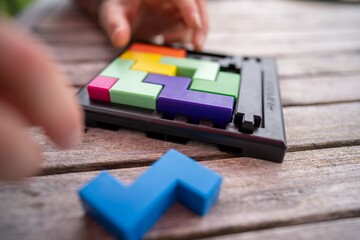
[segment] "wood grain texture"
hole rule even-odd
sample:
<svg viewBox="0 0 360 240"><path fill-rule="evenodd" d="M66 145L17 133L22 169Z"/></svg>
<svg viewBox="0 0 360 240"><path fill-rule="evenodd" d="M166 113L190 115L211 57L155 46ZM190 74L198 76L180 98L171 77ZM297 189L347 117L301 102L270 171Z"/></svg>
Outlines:
<svg viewBox="0 0 360 240"><path fill-rule="evenodd" d="M223 175L224 180L219 201L205 218L200 218L179 204L170 209L148 234L149 239L173 238L184 239L191 239L197 237L205 237L227 233L236 233L268 228L343 218L360 216L360 169L359 146L288 153L283 164L278 164L246 158L237 158L202 162L207 166ZM55 175L32 178L22 183L14 184L0 184L0 238L4 240L13 239L59 239L64 240L77 239L111 239L95 222L83 218L84 213L77 196L76 190L94 176L97 172L86 172ZM110 171L117 177L128 184L148 168L143 167Z"/></svg>
<svg viewBox="0 0 360 240"><path fill-rule="evenodd" d="M359 129L360 103L350 103L348 104L338 104L318 106L290 107L284 109L284 114L289 151L295 151L327 147L335 147L344 145L355 145L360 144L360 131L356 131Z"/></svg>
<svg viewBox="0 0 360 240"><path fill-rule="evenodd" d="M200 218L178 204L171 208L147 235L147 239L189 239L205 237L240 239L352 239L353 234L359 234L360 193L360 111L359 92L360 84L359 5L324 1L248 0L208 1L211 28L205 50L237 54L268 56L277 58L284 109L284 114L289 150L282 165L248 158L238 158L228 153L220 152L214 145L191 141L186 145L147 139L144 132L121 128L117 131L89 128L79 146L71 151L58 151L42 133L40 129L30 129L29 134L43 147L45 159L42 170L43 176L37 176L20 183L0 183L0 239L68 240L77 239L113 239L92 220L85 217L76 193L77 189L96 174L93 170L107 169L128 184L140 175L148 166L170 148L175 148L195 158L224 176L224 183L220 199L206 218ZM64 71L70 78L76 88L84 85L116 55L118 50L111 47L106 36L97 25L68 0L48 1L38 17L26 12L21 20L47 43Z"/></svg>
<svg viewBox="0 0 360 240"><path fill-rule="evenodd" d="M279 73L282 78L304 77L308 77L321 75L340 74L354 74L359 75L360 71L360 56L359 51L354 51L352 52L345 52L340 54L326 53L319 55L314 54L313 56L303 56L295 58L279 58L277 61L278 65Z"/></svg>
<svg viewBox="0 0 360 240"><path fill-rule="evenodd" d="M56 13L44 19L40 23L36 25L35 31L48 31L46 30L55 31L60 31L63 29L67 29L82 30L86 31L90 28L96 28L97 24L88 17L88 15L84 14L80 8L71 0L62 0L62 5L58 5L56 8Z"/></svg>
<svg viewBox="0 0 360 240"><path fill-rule="evenodd" d="M145 132L131 129L121 128L117 131L113 131L94 128L89 128L85 134L81 144L74 149L67 151L58 151L42 133L39 129L33 129L30 133L41 145L44 152L45 160L43 166L42 174L49 174L80 171L99 170L97 169L131 167L148 165L158 158L170 148L174 148L198 160L212 160L233 157L230 153L226 153L219 151L216 145L201 142L191 141L187 145L173 143L146 138ZM285 123L289 152L321 148L348 146L360 144L360 125L358 118L360 115L360 103L348 103L341 104L317 106L289 107L284 109L284 113Z"/></svg>
<svg viewBox="0 0 360 240"><path fill-rule="evenodd" d="M283 106L304 105L310 105L321 104L336 103L356 101L360 101L360 74L351 74L349 75L330 75L318 77L310 77L296 78L286 81L281 81L280 83Z"/></svg>
<svg viewBox="0 0 360 240"><path fill-rule="evenodd" d="M356 240L359 238L360 230L360 218L352 218L348 219L323 222L319 223L307 224L289 227L276 228L272 229L239 234L234 234L217 237L206 238L212 240L221 240L219 239L236 240L240 239L243 240L262 240L269 239L286 240L290 239L303 240L324 239L331 240Z"/></svg>
<svg viewBox="0 0 360 240"><path fill-rule="evenodd" d="M119 168L133 167L150 165L151 163L165 153L168 149L173 148L182 152L199 160L219 159L233 156L233 155L219 151L215 145L192 141L185 145L146 138L145 132L121 128L117 131L115 131L93 128L88 128L82 140L82 143L72 150L64 151L57 150L49 140L43 135L39 129L31 129L30 134L41 144L44 154L45 160L43 166L42 174L49 174L93 170Z"/></svg>
<svg viewBox="0 0 360 240"><path fill-rule="evenodd" d="M69 45L61 45L59 46L54 46L50 49L54 55L56 60L60 62L67 62L73 64L77 62L90 61L99 61L104 60L108 62L117 56L118 56L120 51L110 45L94 46L81 45L79 46L73 45L67 46Z"/></svg>
<svg viewBox="0 0 360 240"><path fill-rule="evenodd" d="M32 29L40 23L43 19L47 19L56 9L64 9L64 5L65 1L59 0L36 0L25 10L24 11L19 13L16 18L15 21L21 25L27 28Z"/></svg>

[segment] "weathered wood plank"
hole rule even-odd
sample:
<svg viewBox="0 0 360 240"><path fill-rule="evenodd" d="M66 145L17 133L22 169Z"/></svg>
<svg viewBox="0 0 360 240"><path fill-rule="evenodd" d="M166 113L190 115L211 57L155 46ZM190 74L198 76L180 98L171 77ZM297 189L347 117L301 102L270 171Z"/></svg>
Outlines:
<svg viewBox="0 0 360 240"><path fill-rule="evenodd" d="M336 2L325 2L307 1L297 2L282 0L273 0L255 1L247 0L243 1L231 0L226 1L209 1L209 10L212 15L225 16L231 16L235 15L245 17L250 19L254 18L258 19L271 17L273 19L282 18L286 18L290 20L298 20L302 16L307 16L307 17L315 20L320 17L324 17L330 21L334 18L328 14L336 14L336 16L344 16L344 19L353 18L356 14L359 8L359 5L353 4L343 4ZM302 21L306 21L305 17L304 19L300 19Z"/></svg>
<svg viewBox="0 0 360 240"><path fill-rule="evenodd" d="M64 2L60 0L36 0L24 11L17 15L15 21L24 26L30 29L32 29L40 23L43 19L47 19L48 18L53 14L55 10L59 8L62 9Z"/></svg>
<svg viewBox="0 0 360 240"><path fill-rule="evenodd" d="M269 42L266 44L258 44L255 42L251 42L245 41L243 42L241 38L229 38L226 44L223 44L223 41L217 41L210 36L208 41L206 45L206 50L211 51L219 51L219 46L221 46L221 51L231 54L246 55L254 56L271 57L275 57L279 58L286 57L302 57L304 56L311 57L315 55L325 54L329 54L333 53L334 55L341 54L344 52L352 53L360 50L360 40L346 40L339 42L333 42L329 41L325 42L305 42L301 41L297 43L279 43ZM251 41L254 37L248 39Z"/></svg>
<svg viewBox="0 0 360 240"><path fill-rule="evenodd" d="M200 218L180 205L175 206L159 221L148 235L149 239L173 238L190 239L196 237L205 237L227 233L236 233L268 228L335 219L360 216L360 169L359 146L288 153L283 164L278 164L245 158L237 158L203 162L207 166L217 171L224 176L224 182L219 201L205 218ZM96 174L96 172L86 172L37 177L25 182L16 184L0 184L0 233L1 239L55 239L111 239L95 222L84 219L82 209L76 193L77 189ZM132 168L110 171L128 184L147 168Z"/></svg>
<svg viewBox="0 0 360 240"><path fill-rule="evenodd" d="M57 9L56 13L48 17L43 19L43 21L38 24L35 31L41 31L41 29L54 31L55 30L67 29L88 30L86 29L97 27L96 23L89 18L72 0L63 0L63 5Z"/></svg>
<svg viewBox="0 0 360 240"><path fill-rule="evenodd" d="M241 44L237 43L240 47L244 43L269 44L267 43L276 44L282 44L291 43L296 44L314 42L312 43L327 42L341 42L349 40L359 40L360 30L351 30L333 31L321 30L314 32L304 32L300 31L292 32L256 32L252 33L240 31L234 32L218 32L212 28L209 35L208 41L223 42L231 42L235 39L241 40Z"/></svg>
<svg viewBox="0 0 360 240"><path fill-rule="evenodd" d="M347 74L354 73L358 74L360 71L360 56L359 51L355 51L351 53L347 52L337 54L327 53L317 55L315 54L311 56L303 56L296 58L281 58L277 59L279 73L282 78L287 78L303 76L305 77L317 75L332 74Z"/></svg>
<svg viewBox="0 0 360 240"><path fill-rule="evenodd" d="M77 46L86 45L84 46L91 45L109 45L111 44L107 36L100 28L94 27L95 28L90 28L85 31L71 30L57 31L59 30L44 31L40 32L38 31L34 32L49 45L69 45L67 46L73 45Z"/></svg>
<svg viewBox="0 0 360 240"><path fill-rule="evenodd" d="M329 105L316 106L290 107L284 108L284 114L287 138L289 149L289 151L295 151L326 147L333 147L345 145L360 144L360 131L356 131L360 128L360 123L358 119L360 115L360 105L359 101L354 103L350 103Z"/></svg>
<svg viewBox="0 0 360 240"><path fill-rule="evenodd" d="M219 151L215 145L192 141L185 145L146 138L145 132L122 128L117 131L113 131L93 128L89 128L79 146L72 150L59 152L38 129L32 129L31 134L42 146L46 159L43 165L43 174L63 173L68 172L96 170L106 168L119 168L149 165L171 147L183 152L198 160L211 160L231 157L233 155ZM288 151L297 151L311 149L356 145L360 145L360 132L355 130L360 129L360 122L357 120L360 115L360 103L348 103L344 104L298 107L288 107L284 109L285 124L288 144Z"/></svg>
<svg viewBox="0 0 360 240"><path fill-rule="evenodd" d="M303 105L335 103L355 101L360 101L360 72L359 74L344 76L340 75L331 75L319 77L296 78L285 81L280 81L282 100L284 106Z"/></svg>
<svg viewBox="0 0 360 240"><path fill-rule="evenodd" d="M119 55L119 50L114 47L110 45L94 46L81 45L77 46L59 45L61 46L51 46L50 50L52 51L57 61L67 62L71 62L72 65L74 62L83 61L97 61L102 60L109 61Z"/></svg>
<svg viewBox="0 0 360 240"><path fill-rule="evenodd" d="M239 239L244 240L252 240L269 239L286 240L290 239L305 240L311 240L315 239L320 240L358 240L360 233L360 218L351 218L349 219L339 220L308 224L304 224L296 226L276 228L267 230L256 231L247 233L226 235L217 237L206 238L212 240L221 240L219 239L235 240Z"/></svg>
<svg viewBox="0 0 360 240"><path fill-rule="evenodd" d="M346 31L356 30L356 23L360 17L355 15L349 8L347 12L347 17L344 16L345 20L336 21L336 19L331 20L328 16L321 19L315 17L307 20L306 19L302 19L299 25L299 19L291 19L287 16L281 16L269 15L265 17L261 17L260 14L255 19L250 19L246 16L242 16L235 13L232 15L227 15L217 16L211 15L211 26L214 31L221 33L228 32L235 29L239 31L248 33L263 32L267 33L276 32L288 32L292 33L301 32L313 33L317 30L334 32L335 31L340 31L348 30ZM305 18L309 16L310 13L300 15L298 11L296 14L300 18ZM336 13L337 17L341 18L341 14ZM336 14L329 11L327 14ZM256 10L245 9L248 11L254 11ZM237 21L229 21L229 19L235 20ZM356 10L359 11L360 7ZM285 8L284 11L288 11ZM315 12L314 14L319 14Z"/></svg>
<svg viewBox="0 0 360 240"><path fill-rule="evenodd" d="M142 166L150 165L155 160L165 153L168 149L173 148L178 150L199 160L208 160L219 159L234 156L230 154L222 152L214 145L199 142L191 141L185 145L152 139L147 138L144 132L122 128L116 131L93 128L88 128L80 145L73 150L59 152L43 134L39 129L33 129L29 132L41 145L44 152L45 160L43 166L42 174L48 174L95 170L107 168L109 169Z"/></svg>

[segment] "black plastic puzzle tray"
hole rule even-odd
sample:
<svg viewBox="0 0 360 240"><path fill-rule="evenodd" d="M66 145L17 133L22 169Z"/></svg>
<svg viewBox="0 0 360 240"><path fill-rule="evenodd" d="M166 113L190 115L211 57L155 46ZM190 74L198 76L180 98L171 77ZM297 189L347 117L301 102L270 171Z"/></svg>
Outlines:
<svg viewBox="0 0 360 240"><path fill-rule="evenodd" d="M286 140L280 93L275 61L271 59L227 55L203 52L197 52L180 49L141 43L133 43L128 47L102 71L91 80L88 85L82 88L78 93L82 107L85 111L87 125L101 127L107 125L122 126L139 129L146 131L148 137L184 143L190 139L217 144L221 150L234 152L239 156L252 157L281 163L283 161L286 149Z"/></svg>

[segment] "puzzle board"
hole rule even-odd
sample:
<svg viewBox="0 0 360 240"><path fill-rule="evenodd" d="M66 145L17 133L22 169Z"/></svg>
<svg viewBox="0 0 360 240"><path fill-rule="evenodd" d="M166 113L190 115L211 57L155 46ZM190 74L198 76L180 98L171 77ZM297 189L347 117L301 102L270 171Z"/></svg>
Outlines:
<svg viewBox="0 0 360 240"><path fill-rule="evenodd" d="M147 131L147 136L173 141L184 141L194 139L218 144L223 150L236 152L239 156L248 156L282 163L286 148L286 142L279 88L275 64L274 60L187 51L186 50L140 43L133 43L127 48L102 71L93 78L87 86L80 90L78 94L86 114L86 121L89 126L101 126L108 124L123 126L140 129Z"/></svg>

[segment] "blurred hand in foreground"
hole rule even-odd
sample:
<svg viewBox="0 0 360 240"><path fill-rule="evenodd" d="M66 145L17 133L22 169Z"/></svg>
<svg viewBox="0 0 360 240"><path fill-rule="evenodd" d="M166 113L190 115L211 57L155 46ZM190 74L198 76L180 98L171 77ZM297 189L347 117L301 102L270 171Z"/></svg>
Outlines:
<svg viewBox="0 0 360 240"><path fill-rule="evenodd" d="M33 125L43 127L46 133L59 147L64 149L72 147L79 142L82 134L82 113L74 98L66 78L58 70L50 55L37 39L13 24L0 19L0 145L0 179L12 180L35 174L38 170L42 157L39 148L26 133L26 127Z"/></svg>

